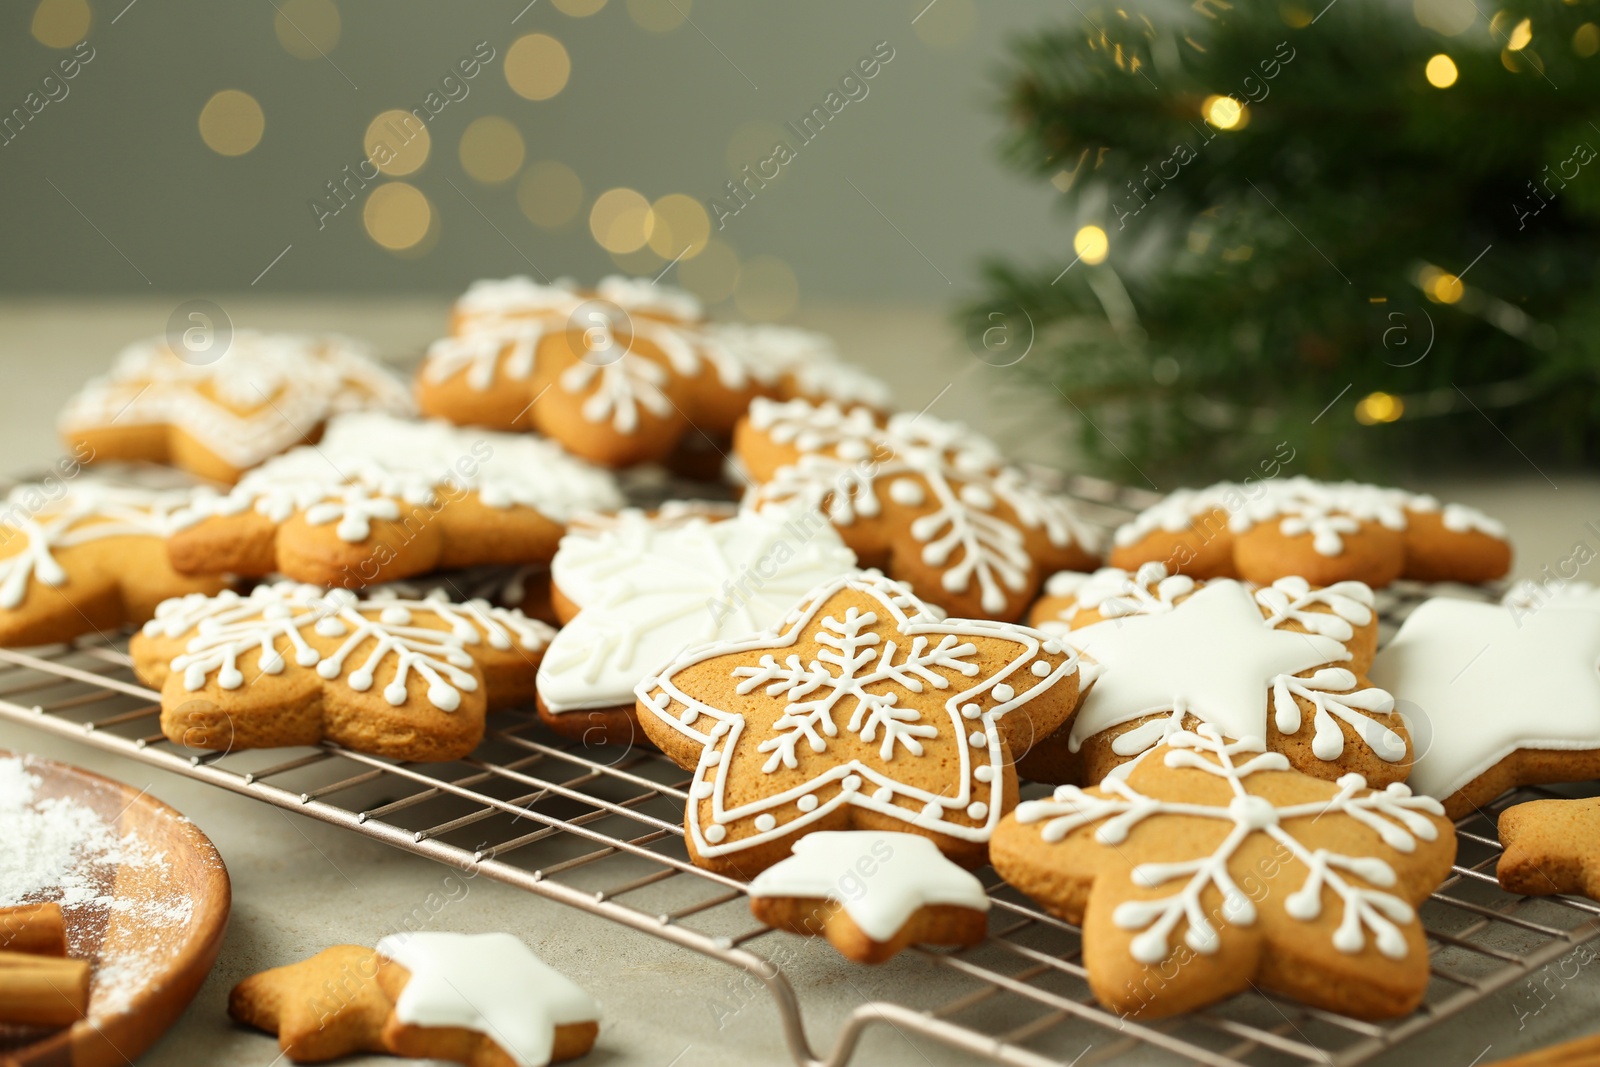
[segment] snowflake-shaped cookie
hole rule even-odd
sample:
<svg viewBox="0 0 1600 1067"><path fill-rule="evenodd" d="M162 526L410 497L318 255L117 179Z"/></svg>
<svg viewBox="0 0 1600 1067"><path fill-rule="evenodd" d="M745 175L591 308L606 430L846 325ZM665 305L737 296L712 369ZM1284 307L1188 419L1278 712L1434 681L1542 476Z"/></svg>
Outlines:
<svg viewBox="0 0 1600 1067"><path fill-rule="evenodd" d="M210 490L154 490L121 487L80 477L70 484L27 484L12 490L0 511L0 645L45 644L96 631L114 632L126 623L144 623L162 600L192 592L215 593L229 584L216 575L189 577L176 573L168 561L168 540L189 522L184 516L195 501L210 494Z"/></svg>
<svg viewBox="0 0 1600 1067"><path fill-rule="evenodd" d="M821 585L784 619L779 631L688 649L637 686L639 716L649 738L694 775L685 817L690 856L703 867L750 876L786 857L795 838L812 830L897 829L929 836L950 856L971 866L982 862L992 828L1017 795L1013 756L1067 721L1077 701L1077 658L1069 647L1038 631L1012 624L944 618L900 584L869 572Z"/></svg>
<svg viewBox="0 0 1600 1067"><path fill-rule="evenodd" d="M1022 470L1007 463L993 443L959 425L924 415L895 414L882 426L871 409L794 401L780 403L757 399L736 439L737 455L757 484L748 498L753 506L802 503L822 508L866 566L882 566L892 577L910 584L920 596L958 615L1015 620L1036 595L1043 575L1062 569L1086 569L1094 564L1094 538L1066 499L1039 488Z"/></svg>
<svg viewBox="0 0 1600 1067"><path fill-rule="evenodd" d="M529 697L536 668L554 630L514 610L494 607L481 600L453 604L441 590L422 598L401 597L376 588L364 596L285 581L258 586L246 597L227 591L212 597L197 594L164 602L129 646L138 676L162 690L162 729L169 739L192 747L230 749L310 744L326 739L356 749L413 760L446 760L463 757L482 739L485 712Z"/></svg>
<svg viewBox="0 0 1600 1067"><path fill-rule="evenodd" d="M643 677L688 646L753 633L776 625L803 595L827 580L855 571L855 558L825 519L813 512L743 513L724 518L691 514L656 516L629 509L606 522L577 522L563 539L552 563L552 578L565 624L551 644L537 679L540 717L556 731L594 743L634 739L634 688Z"/></svg>
<svg viewBox="0 0 1600 1067"><path fill-rule="evenodd" d="M1425 581L1481 582L1501 577L1509 570L1511 555L1504 526L1475 509L1402 490L1350 482L1328 483L1298 477L1179 490L1116 530L1110 563L1129 570L1149 561L1163 562L1170 570L1200 577L1238 577L1264 584L1286 576L1299 576L1321 586L1354 579L1379 588L1401 577Z"/></svg>
<svg viewBox="0 0 1600 1067"><path fill-rule="evenodd" d="M140 460L173 464L214 480L231 483L249 468L314 436L328 418L349 411L376 410L404 416L414 410L402 383L373 359L367 345L339 336L319 337L237 330L227 339L211 337L223 352L175 353L163 337L128 346L117 358L109 374L91 381L63 408L57 424L68 444L86 446L100 460Z"/></svg>
<svg viewBox="0 0 1600 1067"><path fill-rule="evenodd" d="M579 511L618 508L623 501L611 475L570 456L549 441L528 435L460 429L442 421L418 422L362 412L331 420L321 443L287 452L249 473L226 495L200 499L183 517L190 526L171 541L172 563L183 573L229 572L254 577L277 573L314 584L353 588L436 570L490 563L515 564L549 561L566 521Z"/></svg>
<svg viewBox="0 0 1600 1067"><path fill-rule="evenodd" d="M1024 763L1024 774L1036 780L1092 783L1176 733L1209 722L1228 738L1263 737L1271 750L1283 753L1297 770L1330 780L1356 770L1379 786L1404 779L1409 769L1407 734L1389 693L1367 684L1364 676L1372 660L1377 627L1372 590L1357 581L1316 589L1300 578L1284 578L1266 587L1254 587L1227 578L1207 582L1169 573L1161 563L1146 563L1133 573L1109 567L1088 575L1066 572L1051 578L1029 621L1071 643L1086 658L1085 677L1091 683L1070 729L1035 746Z"/></svg>
<svg viewBox="0 0 1600 1067"><path fill-rule="evenodd" d="M1421 1001L1429 978L1429 953L1415 909L1450 872L1455 836L1438 803L1397 783L1372 791L1357 773L1329 782L1297 773L1282 754L1266 752L1259 737L1226 742L1207 724L1196 733L1174 733L1126 776L1113 776L1096 788L1059 787L1050 799L1024 802L1000 824L991 849L994 866L1005 880L1083 930L1083 952L1092 991L1109 1010L1152 1017L1189 1010L1255 986L1345 1014L1373 1018L1405 1015Z"/></svg>

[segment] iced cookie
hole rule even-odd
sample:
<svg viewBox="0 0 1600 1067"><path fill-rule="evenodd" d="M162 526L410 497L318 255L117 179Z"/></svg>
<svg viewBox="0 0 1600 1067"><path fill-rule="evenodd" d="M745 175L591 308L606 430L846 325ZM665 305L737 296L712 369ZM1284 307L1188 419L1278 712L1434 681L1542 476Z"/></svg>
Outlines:
<svg viewBox="0 0 1600 1067"><path fill-rule="evenodd" d="M1600 901L1600 858L1595 847L1600 825L1600 798L1542 800L1513 805L1498 816L1498 832L1504 851L1497 865L1497 879L1505 891L1527 895L1576 894Z"/></svg>
<svg viewBox="0 0 1600 1067"><path fill-rule="evenodd" d="M1434 598L1418 606L1375 660L1370 673L1373 682L1393 693L1418 753L1409 781L1414 790L1440 799L1451 818L1461 818L1515 786L1591 779L1600 774L1600 616L1600 610L1554 602L1532 611L1456 599Z"/></svg>
<svg viewBox="0 0 1600 1067"><path fill-rule="evenodd" d="M169 597L222 591L229 582L217 575L178 574L168 561L168 542L192 520L185 518L198 495L209 491L132 489L110 485L82 476L74 482L20 486L8 494L0 514L0 646L26 646L62 641L87 633L113 634L125 624L141 624Z"/></svg>
<svg viewBox="0 0 1600 1067"><path fill-rule="evenodd" d="M295 580L321 585L354 588L438 570L485 564L523 564L549 561L570 516L582 510L612 510L623 502L611 475L565 454L551 442L533 436L461 429L440 421L416 422L374 414L354 414L331 420L321 444L293 450L248 473L228 494L201 499L180 516L187 525L168 542L173 565L180 573L230 572L255 578L279 572Z"/></svg>
<svg viewBox="0 0 1600 1067"><path fill-rule="evenodd" d="M1376 643L1378 621L1371 589L1358 582L1344 582L1318 590L1299 578L1282 578L1270 586L1253 587L1231 579L1198 580L1149 562L1133 573L1109 567L1088 575L1065 571L1046 582L1046 594L1030 613L1030 623L1071 643L1085 658L1083 672L1089 687L1071 727L1037 744L1020 764L1023 775L1033 780L1091 784L1175 734L1208 722L1229 738L1260 737L1299 771L1332 781L1354 771L1378 787L1404 780L1410 766L1406 728L1389 693L1366 682Z"/></svg>
<svg viewBox="0 0 1600 1067"><path fill-rule="evenodd" d="M553 600L564 625L552 642L538 677L538 709L541 719L560 734L590 743L629 743L640 737L636 728L634 688L641 679L689 645L747 635L777 624L802 596L824 581L855 571L855 558L821 514L804 509L722 517L678 509L655 516L631 509L602 522L577 522L563 539L552 563Z"/></svg>
<svg viewBox="0 0 1600 1067"><path fill-rule="evenodd" d="M1383 1019L1407 1014L1421 1002L1429 980L1429 948L1415 909L1451 873L1456 835L1435 799L1414 795L1402 783L1371 791L1356 773L1331 782L1301 774L1256 738L1226 743L1207 723L1196 733L1175 733L1124 776L1112 776L1097 788L1060 787L1050 799L1025 802L1003 820L992 841L992 862L1002 878L1083 931L1083 957L1095 998L1116 1013L1157 1018L1195 1009L1254 987L1344 1015Z"/></svg>
<svg viewBox="0 0 1600 1067"><path fill-rule="evenodd" d="M979 879L944 856L930 839L912 834L890 831L818 831L798 839L793 846L793 855L760 873L749 886L753 915L768 926L807 936L823 936L845 957L860 963L880 964L911 944L972 945L982 940L987 930L988 898Z"/></svg>
<svg viewBox="0 0 1600 1067"><path fill-rule="evenodd" d="M88 448L98 460L137 460L172 464L212 480L231 483L248 469L289 448L316 440L326 419L347 412L372 409L402 416L413 410L403 384L372 358L367 346L345 337L263 333L236 329L227 341L215 334L212 339L222 353L175 351L163 337L131 345L118 356L109 375L91 380L63 409L57 424L68 445Z"/></svg>
<svg viewBox="0 0 1600 1067"><path fill-rule="evenodd" d="M710 323L704 328L707 336L739 360L762 386L762 395L777 399L801 399L816 403L831 401L846 406L864 405L884 413L893 408L893 393L885 382L844 359L830 336L818 332L771 324Z"/></svg>
<svg viewBox="0 0 1600 1067"><path fill-rule="evenodd" d="M693 775L685 817L689 856L706 869L749 878L786 858L799 837L818 830L895 830L923 835L965 867L982 864L995 823L1017 800L1015 756L1068 721L1079 697L1077 658L1070 647L1037 630L1003 622L951 619L917 599L906 586L869 572L833 580L808 594L771 632L689 648L636 687L641 724L652 742Z"/></svg>
<svg viewBox="0 0 1600 1067"><path fill-rule="evenodd" d="M894 414L882 426L871 409L794 401L780 403L757 399L735 435L736 454L755 483L746 500L752 507L800 503L823 509L862 562L909 584L918 596L961 616L1017 620L1036 596L1045 576L1059 570L1087 570L1095 565L1094 538L1066 499L1038 487L1021 469L1007 464L993 443L963 427L925 415Z"/></svg>
<svg viewBox="0 0 1600 1067"><path fill-rule="evenodd" d="M1299 576L1321 587L1350 579L1380 588L1401 577L1423 581L1483 582L1504 576L1510 568L1511 552L1504 526L1475 509L1400 490L1350 482L1326 483L1298 477L1243 484L1219 483L1203 490L1178 490L1116 531L1109 562L1127 570L1152 561L1164 563L1170 571L1201 577L1238 577L1265 585L1285 576Z"/></svg>
<svg viewBox="0 0 1600 1067"><path fill-rule="evenodd" d="M532 694L536 669L553 630L513 610L492 607L484 602L452 603L440 592L421 600L394 596L375 590L362 599L349 591L281 582L256 587L247 597L228 592L212 597L197 594L164 602L128 647L138 676L162 694L161 728L170 741L190 747L223 750L315 744L325 739L353 749L410 761L444 761L464 757L483 739L486 712L527 700Z"/></svg>

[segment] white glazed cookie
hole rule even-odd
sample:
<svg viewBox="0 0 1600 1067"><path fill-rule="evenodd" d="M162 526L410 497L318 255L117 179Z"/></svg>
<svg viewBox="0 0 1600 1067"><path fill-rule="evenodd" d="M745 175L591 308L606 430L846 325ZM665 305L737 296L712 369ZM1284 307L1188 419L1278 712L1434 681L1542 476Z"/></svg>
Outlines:
<svg viewBox="0 0 1600 1067"><path fill-rule="evenodd" d="M1060 787L1050 799L1024 802L1001 822L992 846L993 865L1006 881L1083 930L1083 957L1092 991L1106 1008L1124 1015L1160 1017L1194 1009L1252 987L1293 997L1316 1007L1364 1018L1405 1016L1421 1001L1429 981L1429 947L1415 908L1450 874L1456 838L1438 803L1398 783L1373 791L1357 773L1330 782L1300 774L1256 737L1227 742L1205 723L1197 733L1175 733L1124 776L1112 776L1096 788Z"/></svg>
<svg viewBox="0 0 1600 1067"><path fill-rule="evenodd" d="M139 677L162 692L162 730L171 741L193 748L228 750L310 744L326 739L354 749L411 760L448 760L467 755L483 737L486 711L524 701L532 694L537 665L554 631L548 625L480 600L454 604L441 592L415 599L373 589L365 596L286 581L256 587L248 596L195 594L162 603L128 648Z"/></svg>
<svg viewBox="0 0 1600 1067"><path fill-rule="evenodd" d="M927 836L957 862L973 867L983 863L993 826L1016 801L1015 754L1067 722L1078 702L1077 658L1070 648L1038 630L1007 623L943 618L900 584L868 571L812 590L775 631L690 648L641 681L636 690L641 724L652 741L694 777L685 816L688 852L697 865L749 878L787 857L799 836L820 830L897 830Z"/></svg>
<svg viewBox="0 0 1600 1067"><path fill-rule="evenodd" d="M1035 746L1021 768L1025 776L1040 781L1093 784L1174 734L1208 722L1228 738L1259 737L1301 772L1332 780L1354 770L1379 787L1405 779L1410 766L1406 730L1390 694L1366 682L1378 634L1373 592L1360 582L1343 582L1320 590L1297 578L1283 578L1269 586L1253 587L1228 578L1200 581L1149 562L1133 573L1109 567L1088 575L1066 572L1052 577L1029 622L1070 642L1085 657L1084 675L1091 684L1070 729Z"/></svg>
<svg viewBox="0 0 1600 1067"><path fill-rule="evenodd" d="M277 573L315 584L353 588L436 570L492 563L521 564L549 561L568 518L581 511L614 509L623 502L611 474L569 456L549 441L528 435L459 429L441 421L416 422L363 412L332 419L320 445L292 450L249 473L226 495L200 499L184 517L190 524L169 542L173 564L180 573L230 572L253 577Z"/></svg>
<svg viewBox="0 0 1600 1067"><path fill-rule="evenodd" d="M1357 579L1377 589L1401 577L1425 581L1483 582L1503 576L1510 568L1511 553L1504 526L1475 509L1402 490L1350 482L1328 483L1297 477L1244 484L1220 483L1201 490L1178 490L1116 531L1109 562L1128 570L1148 561L1163 562L1170 570L1200 577L1238 577L1264 584L1286 576L1300 576L1319 586Z"/></svg>
<svg viewBox="0 0 1600 1067"><path fill-rule="evenodd" d="M562 540L551 566L556 608L566 623L551 646L538 680L539 716L557 732L593 743L635 741L634 688L641 679L689 645L751 634L777 624L802 596L826 580L855 571L855 558L824 518L812 511L742 513L726 518L673 512L657 517L630 508L602 524L576 523Z"/></svg>
<svg viewBox="0 0 1600 1067"><path fill-rule="evenodd" d="M1459 818L1485 806L1505 791L1519 785L1588 780L1600 773L1600 610L1578 598L1556 599L1531 610L1436 597L1418 606L1375 660L1371 673L1374 682L1393 692L1419 753L1409 781L1417 791L1440 799L1451 818Z"/></svg>
<svg viewBox="0 0 1600 1067"><path fill-rule="evenodd" d="M735 437L736 454L755 483L747 498L754 508L799 503L822 508L865 566L882 567L895 579L909 583L919 596L958 615L1016 620L1038 593L1044 575L1063 569L1087 569L1095 563L1095 539L1067 499L1046 490L1004 458L992 442L964 427L926 415L897 414L880 424L873 410L794 400L781 403L757 399Z"/></svg>
<svg viewBox="0 0 1600 1067"><path fill-rule="evenodd" d="M315 440L326 419L350 411L375 410L403 416L414 410L401 382L373 359L366 345L341 336L310 336L237 330L219 357L176 355L164 337L133 344L119 354L109 374L92 380L66 404L58 419L59 431L70 446L90 450L97 460L139 460L176 465L206 478L233 483L244 471L289 448Z"/></svg>

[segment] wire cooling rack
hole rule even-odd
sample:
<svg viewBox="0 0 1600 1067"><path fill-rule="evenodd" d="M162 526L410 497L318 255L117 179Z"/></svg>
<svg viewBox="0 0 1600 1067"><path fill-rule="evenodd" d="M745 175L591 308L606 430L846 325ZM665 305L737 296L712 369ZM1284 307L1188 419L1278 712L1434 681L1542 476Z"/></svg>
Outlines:
<svg viewBox="0 0 1600 1067"><path fill-rule="evenodd" d="M960 950L913 949L885 966L891 981L873 983L880 995L859 1005L826 1041L814 1040L806 1025L808 993L819 984L849 979L848 962L797 985L785 968L796 939L753 922L742 883L698 869L688 861L681 830L689 776L659 754L642 748L593 747L557 740L524 714L504 713L474 756L453 764L404 764L334 747L198 754L168 741L159 733L159 695L135 681L123 641L96 640L26 651L0 649L0 718L52 732L346 828L408 851L539 894L736 967L775 1003L789 1052L801 1067L844 1067L869 1026L879 1022L944 1043L959 1052L1021 1067L1069 1063L1082 1067L1111 1062L1230 1064L1357 1064L1528 980L1600 934L1600 905L1574 897L1523 898L1501 892L1493 874L1500 850L1492 816L1511 803L1554 792L1526 789L1459 823L1460 852L1453 874L1420 910L1430 938L1432 979L1423 1007L1405 1019L1373 1024L1258 993L1242 994L1204 1011L1152 1022L1129 1021L1102 1009L1089 994L1078 929L1041 911L984 870L992 902L989 936L978 946ZM1076 477L1064 485L1093 518L1109 526L1148 502L1145 495L1106 482ZM1434 589L1402 585L1382 593L1381 613L1388 631ZM1024 797L1044 795L1047 788L1029 785Z"/></svg>

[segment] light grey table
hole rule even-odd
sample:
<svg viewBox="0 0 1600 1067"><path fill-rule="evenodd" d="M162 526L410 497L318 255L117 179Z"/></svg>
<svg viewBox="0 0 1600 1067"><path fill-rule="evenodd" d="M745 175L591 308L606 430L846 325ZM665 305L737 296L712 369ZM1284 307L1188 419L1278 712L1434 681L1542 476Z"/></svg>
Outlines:
<svg viewBox="0 0 1600 1067"><path fill-rule="evenodd" d="M333 943L373 943L430 894L440 891L450 870L344 831L151 767L22 727L0 725L0 746L64 760L143 788L188 815L212 838L228 864L234 887L233 917L217 966L188 1012L139 1063L268 1067L279 1054L272 1038L231 1025L224 1011L229 988L248 973L301 959ZM651 1066L780 1063L787 1059L772 1006L727 966L483 878L436 918L437 928L469 932L507 929L525 937L543 957L600 997L606 1010L599 1043L587 1063ZM966 421L995 435L1015 456L1060 461L1063 434L1051 400L1013 391L1014 373L976 363L936 310L912 307L824 307L809 310L806 323L835 333L847 353L890 379L903 405ZM51 424L57 404L127 340L159 332L176 300L0 303L0 362L10 377L0 408L0 455L9 471L35 470L58 455ZM1591 1031L1600 1005L1600 984L1588 972L1568 981L1549 968L1523 987L1491 997L1469 1015L1395 1050L1378 1062L1390 1067L1421 1062L1468 1067ZM1518 575L1532 575L1571 556L1578 541L1600 548L1600 478L1547 471L1555 487L1530 468L1526 478L1420 486L1506 518L1519 549ZM385 357L407 363L442 326L446 304L438 300L352 301L223 300L236 323L270 328L335 329L374 340ZM813 1044L826 1050L847 1013L895 978L894 972L857 969L851 982L828 981L838 965L825 943L797 941L789 972L805 990ZM858 1064L942 1064L962 1061L947 1048L874 1025L851 1062ZM380 1065L394 1060L373 1056L344 1062Z"/></svg>

